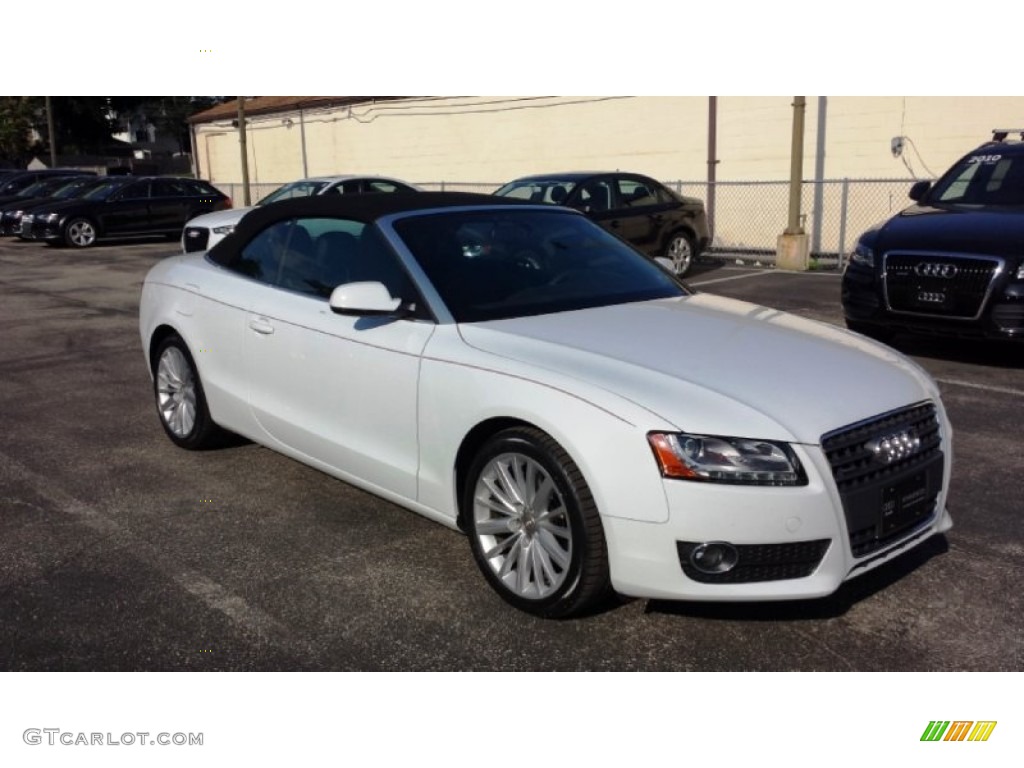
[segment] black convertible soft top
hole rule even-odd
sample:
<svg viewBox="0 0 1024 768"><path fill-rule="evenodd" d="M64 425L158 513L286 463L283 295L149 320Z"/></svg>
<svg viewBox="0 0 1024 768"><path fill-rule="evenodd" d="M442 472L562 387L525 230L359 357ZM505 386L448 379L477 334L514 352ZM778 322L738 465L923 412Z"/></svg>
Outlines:
<svg viewBox="0 0 1024 768"><path fill-rule="evenodd" d="M220 241L211 251L217 261L221 261L227 249L234 250L235 244L248 242L253 236L275 222L298 217L344 218L356 221L369 222L388 215L413 211L452 207L483 206L531 205L528 201L475 193L447 192L396 192L385 193L346 195L322 195L290 199L255 207L240 220L232 236Z"/></svg>

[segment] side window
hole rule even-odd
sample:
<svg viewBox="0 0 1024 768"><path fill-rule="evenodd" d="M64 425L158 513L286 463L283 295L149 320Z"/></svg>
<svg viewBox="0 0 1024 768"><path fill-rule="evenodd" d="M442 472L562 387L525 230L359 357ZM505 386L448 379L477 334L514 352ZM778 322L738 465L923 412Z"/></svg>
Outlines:
<svg viewBox="0 0 1024 768"><path fill-rule="evenodd" d="M149 189L150 185L148 181L144 181L127 185L121 191L118 197L121 200L131 200L144 199L148 198L150 194Z"/></svg>
<svg viewBox="0 0 1024 768"><path fill-rule="evenodd" d="M656 204L657 200L655 193L651 186L639 180L631 179L618 179L620 201L623 207L630 208L638 208Z"/></svg>
<svg viewBox="0 0 1024 768"><path fill-rule="evenodd" d="M609 210L612 206L611 202L612 198L611 186L608 180L597 180L584 183L580 190L579 202L578 207L587 212L600 212Z"/></svg>
<svg viewBox="0 0 1024 768"><path fill-rule="evenodd" d="M244 247L238 259L231 265L233 269L247 276L272 285L277 285L286 245L291 227L290 220L276 223L261 232Z"/></svg>
<svg viewBox="0 0 1024 768"><path fill-rule="evenodd" d="M360 194L360 182L356 180L344 181L340 186L343 195Z"/></svg>
<svg viewBox="0 0 1024 768"><path fill-rule="evenodd" d="M181 183L168 179L157 179L152 182L152 197L182 197L189 194Z"/></svg>
<svg viewBox="0 0 1024 768"><path fill-rule="evenodd" d="M366 192L371 193L390 193L408 189L405 187L388 181L371 179L366 181Z"/></svg>

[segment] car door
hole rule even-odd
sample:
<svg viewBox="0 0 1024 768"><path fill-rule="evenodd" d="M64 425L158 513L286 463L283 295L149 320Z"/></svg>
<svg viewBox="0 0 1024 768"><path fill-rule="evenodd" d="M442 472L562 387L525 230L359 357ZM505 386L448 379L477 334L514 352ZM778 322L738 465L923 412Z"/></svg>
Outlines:
<svg viewBox="0 0 1024 768"><path fill-rule="evenodd" d="M409 499L416 498L418 461L417 394L421 354L435 327L430 319L350 316L333 313L327 301L333 288L340 283L371 280L384 283L394 295L410 294L412 285L395 258L372 229L358 222L339 219L299 219L273 224L243 249L242 258L251 260L259 280L250 302L244 348L249 384L248 396L253 418L272 441L349 477Z"/></svg>
<svg viewBox="0 0 1024 768"><path fill-rule="evenodd" d="M154 179L152 182L147 231L154 232L179 232L184 226L194 195L181 183L173 179Z"/></svg>
<svg viewBox="0 0 1024 768"><path fill-rule="evenodd" d="M102 228L105 234L112 236L133 234L146 230L149 213L150 180L142 179L128 184L113 194L101 207Z"/></svg>
<svg viewBox="0 0 1024 768"><path fill-rule="evenodd" d="M619 176L616 181L619 228L617 233L637 248L651 255L657 255L659 237L665 218L670 212L665 197L659 194L658 184L649 179L636 176Z"/></svg>

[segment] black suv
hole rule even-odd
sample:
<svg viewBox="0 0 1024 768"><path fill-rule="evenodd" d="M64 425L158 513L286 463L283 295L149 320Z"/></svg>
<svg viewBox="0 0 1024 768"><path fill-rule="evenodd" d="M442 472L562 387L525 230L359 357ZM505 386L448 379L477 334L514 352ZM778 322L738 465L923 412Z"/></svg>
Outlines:
<svg viewBox="0 0 1024 768"><path fill-rule="evenodd" d="M913 184L908 195L917 203L862 235L845 269L842 284L842 303L848 328L884 340L899 331L1024 340L1024 141L1006 139L1011 132L1024 138L1024 129L993 131L994 138L963 157L933 185L925 180Z"/></svg>

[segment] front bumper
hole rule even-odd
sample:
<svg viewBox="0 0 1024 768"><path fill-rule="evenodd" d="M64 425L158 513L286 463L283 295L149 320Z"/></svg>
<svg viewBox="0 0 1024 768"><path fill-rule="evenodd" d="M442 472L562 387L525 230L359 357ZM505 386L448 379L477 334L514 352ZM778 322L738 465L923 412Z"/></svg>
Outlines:
<svg viewBox="0 0 1024 768"><path fill-rule="evenodd" d="M43 220L33 216L27 215L22 217L17 234L19 238L27 240L59 241L62 237L60 220L54 221Z"/></svg>
<svg viewBox="0 0 1024 768"><path fill-rule="evenodd" d="M795 487L755 487L663 480L670 513L667 523L648 523L608 517L603 519L611 562L613 587L622 594L641 598L706 601L766 601L817 598L832 594L846 581L876 568L953 526L946 505L951 467L950 426L940 408L935 409L941 442L930 455L895 467L879 480L865 480L857 487L840 492L829 456L821 446L793 446L808 475L808 485ZM688 559L696 544L727 541L739 553L737 567L721 576L696 573ZM886 531L887 513L884 501L909 482L920 483L930 494L918 513ZM877 535L865 543L863 492L876 494ZM898 429L890 422L878 421L881 433Z"/></svg>

